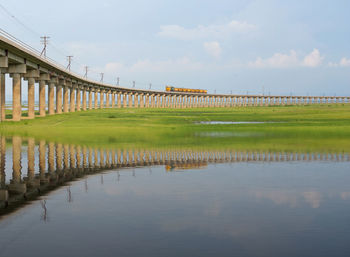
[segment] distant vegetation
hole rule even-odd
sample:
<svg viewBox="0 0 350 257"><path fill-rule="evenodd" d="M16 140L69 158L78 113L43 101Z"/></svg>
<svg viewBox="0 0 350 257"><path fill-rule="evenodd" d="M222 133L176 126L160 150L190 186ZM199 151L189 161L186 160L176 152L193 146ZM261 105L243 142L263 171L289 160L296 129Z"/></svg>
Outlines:
<svg viewBox="0 0 350 257"><path fill-rule="evenodd" d="M283 151L317 151L350 152L350 105L341 105L284 106L274 107L221 108L171 109L109 109L86 111L50 116L17 122L4 122L0 124L0 133L4 135L10 135L14 134L63 143L82 144L94 146L113 147L148 147L215 148L219 149L228 148L256 151L274 150ZM201 121L269 121L274 123L255 124L213 125L196 124Z"/></svg>

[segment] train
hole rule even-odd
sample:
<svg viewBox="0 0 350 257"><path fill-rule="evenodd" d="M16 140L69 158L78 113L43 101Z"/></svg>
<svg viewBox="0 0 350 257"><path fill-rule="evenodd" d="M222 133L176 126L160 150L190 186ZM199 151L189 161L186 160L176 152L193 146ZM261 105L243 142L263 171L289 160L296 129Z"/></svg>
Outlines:
<svg viewBox="0 0 350 257"><path fill-rule="evenodd" d="M196 89L182 88L178 88L170 86L166 86L166 89L165 90L169 92L177 92L194 93L207 94L207 90L201 89Z"/></svg>

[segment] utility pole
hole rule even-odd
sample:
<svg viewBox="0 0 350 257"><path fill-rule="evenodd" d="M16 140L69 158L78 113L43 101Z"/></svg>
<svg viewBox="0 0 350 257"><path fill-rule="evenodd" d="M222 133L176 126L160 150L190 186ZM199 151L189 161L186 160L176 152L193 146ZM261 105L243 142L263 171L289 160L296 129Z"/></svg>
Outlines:
<svg viewBox="0 0 350 257"><path fill-rule="evenodd" d="M86 78L87 80L88 68L90 67L86 66L84 67L85 71L84 78Z"/></svg>
<svg viewBox="0 0 350 257"><path fill-rule="evenodd" d="M103 82L104 74L105 73L100 73L101 77L100 82Z"/></svg>
<svg viewBox="0 0 350 257"><path fill-rule="evenodd" d="M118 76L117 78L117 86L119 86L119 82L120 78Z"/></svg>
<svg viewBox="0 0 350 257"><path fill-rule="evenodd" d="M46 36L41 36L43 37L39 37L41 38L41 42L44 46L44 47L40 55L41 56L44 54L45 59L46 57L46 52L47 46L49 42L50 41L48 41L50 37Z"/></svg>
<svg viewBox="0 0 350 257"><path fill-rule="evenodd" d="M133 81L133 88L135 88L135 81Z"/></svg>
<svg viewBox="0 0 350 257"><path fill-rule="evenodd" d="M231 96L232 94L232 89L230 92Z"/></svg>
<svg viewBox="0 0 350 257"><path fill-rule="evenodd" d="M70 70L69 71L70 73L71 69L71 64L73 56L67 56L67 58L68 64L66 69Z"/></svg>
<svg viewBox="0 0 350 257"><path fill-rule="evenodd" d="M150 82L149 87L150 90L152 88L152 84Z"/></svg>

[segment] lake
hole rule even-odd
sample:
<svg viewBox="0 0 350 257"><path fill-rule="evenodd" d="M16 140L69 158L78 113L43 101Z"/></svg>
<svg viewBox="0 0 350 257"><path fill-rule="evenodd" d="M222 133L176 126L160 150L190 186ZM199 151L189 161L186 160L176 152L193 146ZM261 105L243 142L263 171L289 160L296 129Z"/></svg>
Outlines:
<svg viewBox="0 0 350 257"><path fill-rule="evenodd" d="M38 141L31 138L1 137L1 159L0 157L2 214L0 221L0 256L350 256L350 186L349 153L317 153L240 151L235 149L216 150L210 149L107 149Z"/></svg>

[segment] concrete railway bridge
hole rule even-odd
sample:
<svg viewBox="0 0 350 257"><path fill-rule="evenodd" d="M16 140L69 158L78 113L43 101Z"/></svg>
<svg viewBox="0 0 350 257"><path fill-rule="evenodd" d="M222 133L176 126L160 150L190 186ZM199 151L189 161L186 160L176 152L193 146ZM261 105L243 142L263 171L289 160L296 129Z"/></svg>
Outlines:
<svg viewBox="0 0 350 257"><path fill-rule="evenodd" d="M339 103L350 103L350 97L320 96L273 96L251 95L213 94L205 94L161 91L127 88L90 80L70 71L49 59L41 57L35 50L15 39L0 35L0 121L7 121L5 111L5 89L6 85L5 75L9 74L11 78L12 96L12 121L35 118L35 86L39 87L39 116L49 115L103 108L185 108L208 107L234 107L257 106L288 105L322 104ZM27 117L22 117L22 80L28 80L28 113ZM48 95L46 92L48 87Z"/></svg>

